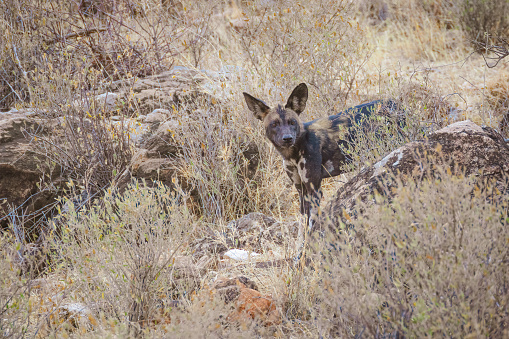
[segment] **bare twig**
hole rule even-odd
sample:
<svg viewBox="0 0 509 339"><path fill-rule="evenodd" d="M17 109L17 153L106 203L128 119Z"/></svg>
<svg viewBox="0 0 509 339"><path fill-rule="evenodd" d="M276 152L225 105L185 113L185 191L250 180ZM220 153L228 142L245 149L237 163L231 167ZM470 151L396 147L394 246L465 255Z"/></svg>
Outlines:
<svg viewBox="0 0 509 339"><path fill-rule="evenodd" d="M13 41L12 45L12 49L14 58L15 58L16 64L23 75L23 77L26 83L29 94L30 99L33 98L32 92L31 90L30 83L28 78L28 74L24 69L18 55L16 46Z"/></svg>
<svg viewBox="0 0 509 339"><path fill-rule="evenodd" d="M509 42L507 39L499 37L494 38L488 35L485 42L477 41L473 41L474 45L477 47L475 51L481 53L483 57L488 68L493 68L497 66L501 60L508 56L509 56ZM490 65L488 61L495 61L495 63ZM494 56L488 56L490 55L496 55ZM489 42L494 41L495 42Z"/></svg>
<svg viewBox="0 0 509 339"><path fill-rule="evenodd" d="M64 36L60 36L53 39L47 42L47 44L53 44L60 41L64 41L68 39L73 39L79 37L89 36L94 33L98 33L102 32L107 31L107 28L98 28L95 27L87 29L81 30L77 32L70 33Z"/></svg>

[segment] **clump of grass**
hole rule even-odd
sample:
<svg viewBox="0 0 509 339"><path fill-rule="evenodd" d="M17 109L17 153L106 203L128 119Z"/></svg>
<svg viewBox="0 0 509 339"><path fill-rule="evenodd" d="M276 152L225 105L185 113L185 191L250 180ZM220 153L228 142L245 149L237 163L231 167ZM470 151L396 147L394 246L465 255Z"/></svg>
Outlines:
<svg viewBox="0 0 509 339"><path fill-rule="evenodd" d="M507 336L509 296L506 258L508 254L506 230L509 219L506 201L502 198L507 192L507 183L497 187L493 181L485 187L471 178L451 175L447 169L442 167L436 172L439 179L430 178L420 182L411 180L395 190L396 197L391 202L386 198L377 195L375 205L367 208L351 225L353 233L363 232L363 237L346 238L344 225L334 225L335 231L325 237L315 259L323 277L319 290L321 296L313 312L324 333L343 336L364 335L379 337L397 335L421 337L426 336Z"/></svg>
<svg viewBox="0 0 509 339"><path fill-rule="evenodd" d="M310 1L290 5L284 2L277 3L275 6L265 6L260 1L246 7L245 27L235 35L240 42L243 62L248 70L255 73L260 79L261 86L255 86L255 91L250 92L258 97L274 97L279 100L285 100L288 94L283 92L294 87L297 83L303 82L310 84L313 90L311 95L316 98L308 109L312 117L320 117L339 110L351 96L355 94L362 88L358 76L372 53L372 47L368 45L364 39L363 28L353 19L353 7L349 1ZM262 87L263 96L256 87ZM263 82L270 81L269 84L264 84Z"/></svg>
<svg viewBox="0 0 509 339"><path fill-rule="evenodd" d="M509 3L504 0L494 0L490 1L478 0L463 0L460 5L461 9L461 23L463 27L469 35L472 41L479 40L483 41L486 34L493 36L507 36L509 33Z"/></svg>
<svg viewBox="0 0 509 339"><path fill-rule="evenodd" d="M8 234L2 233L0 237L0 273L0 330L3 336L8 337L19 337L27 334L27 329L26 325L29 321L31 314L30 300L32 272L20 277L20 270L19 261L21 258L17 252L21 249L21 244L15 241L14 237Z"/></svg>
<svg viewBox="0 0 509 339"><path fill-rule="evenodd" d="M128 325L132 334L138 335L145 326L161 322L167 317L171 301L179 299L182 303L189 298L197 283L195 275L187 276L174 267L176 257L186 252L184 245L194 235L196 225L194 218L186 208L185 198L162 184L154 188L149 188L143 183L137 182L129 185L122 196L111 190L89 208L76 209L72 201L65 198L53 223L54 230L51 237L52 257L55 264L53 269L64 272L72 281L67 290L69 297L64 303L78 302L96 310L94 317L101 315L104 319L113 319ZM52 329L58 332L59 328Z"/></svg>
<svg viewBox="0 0 509 339"><path fill-rule="evenodd" d="M505 136L509 136L509 82L506 78L502 76L497 77L489 80L486 86L484 94L485 94L486 103L488 104L493 116L499 123L499 129L501 133Z"/></svg>

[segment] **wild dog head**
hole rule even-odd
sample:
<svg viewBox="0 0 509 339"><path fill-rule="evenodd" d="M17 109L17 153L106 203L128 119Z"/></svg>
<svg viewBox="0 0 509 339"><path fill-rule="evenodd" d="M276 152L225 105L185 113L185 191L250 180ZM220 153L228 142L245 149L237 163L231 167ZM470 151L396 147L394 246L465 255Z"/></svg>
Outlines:
<svg viewBox="0 0 509 339"><path fill-rule="evenodd" d="M278 105L274 108L271 108L262 101L244 92L244 96L248 107L258 119L264 123L267 138L274 144L277 149L281 150L288 149L294 146L304 129L303 125L299 117L300 113L305 109L308 96L308 89L305 83L300 83L293 91L287 101L286 106Z"/></svg>

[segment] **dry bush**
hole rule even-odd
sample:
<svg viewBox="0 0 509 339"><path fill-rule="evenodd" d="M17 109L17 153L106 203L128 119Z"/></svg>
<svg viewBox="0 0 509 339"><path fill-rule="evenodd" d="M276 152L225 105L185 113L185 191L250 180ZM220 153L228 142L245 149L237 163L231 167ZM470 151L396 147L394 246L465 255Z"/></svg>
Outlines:
<svg viewBox="0 0 509 339"><path fill-rule="evenodd" d="M495 78L488 81L486 85L485 92L485 97L486 101L490 108L495 119L499 121L499 130L505 137L509 137L509 80L502 76L500 76Z"/></svg>
<svg viewBox="0 0 509 339"><path fill-rule="evenodd" d="M37 22L41 19L36 13L32 13L26 6L24 1L10 0L0 2L0 28L5 34L0 35L0 110L6 110L12 107L14 103L26 102L30 100L30 89L28 85L28 72L32 70L35 66L35 59L43 52L41 47L38 43L41 36L31 36L37 29Z"/></svg>
<svg viewBox="0 0 509 339"><path fill-rule="evenodd" d="M442 128L457 120L463 119L459 114L459 110L448 101L451 95L444 95L435 83L430 80L427 75L422 81L412 81L412 79L405 81L401 81L398 85L398 94L397 99L408 111L412 112L414 117L419 119L429 132Z"/></svg>
<svg viewBox="0 0 509 339"><path fill-rule="evenodd" d="M350 97L363 87L358 76L371 54L372 48L364 41L362 28L353 19L353 9L350 1L336 1L323 0L294 3L284 2L276 2L271 6L264 5L262 1L253 1L251 5L245 8L246 15L243 19L246 25L233 36L240 40L240 49L245 67L260 78L258 86L254 86L252 94L261 98L274 97L278 100L286 100L287 94L280 93L282 88L286 91L301 82L307 82L313 89L311 96L315 98L308 109L314 117L326 116L342 108ZM228 60L234 56L225 55L223 59ZM239 51L234 50L235 59Z"/></svg>
<svg viewBox="0 0 509 339"><path fill-rule="evenodd" d="M4 338L11 338L20 337L27 334L26 333L30 315L30 273L25 277L20 277L20 268L16 259L18 255L17 251L21 250L21 244L16 242L13 238L6 234L0 234L0 328L0 332Z"/></svg>
<svg viewBox="0 0 509 339"><path fill-rule="evenodd" d="M185 53L179 54L179 59L186 64L196 68L205 66L211 54L215 52L217 48L218 36L218 31L222 25L219 19L225 2L220 0L214 0L212 1L184 1L180 2L182 7L181 10L173 11L173 16L178 22L180 26L185 28L181 37L179 37L179 42L186 48Z"/></svg>
<svg viewBox="0 0 509 339"><path fill-rule="evenodd" d="M96 324L99 331L102 326L109 326L109 320L129 325L131 335L138 335L144 326L163 322L167 318L171 300L189 298L196 278L183 276L174 267L176 256L186 250L183 246L190 238L195 230L195 221L185 206L184 197L162 185L152 188L137 182L129 185L122 196L110 191L89 208L75 209L73 201L67 199L62 202L61 213L54 219L53 256L56 270L66 273L71 282L66 291L66 303L78 302L95 311L93 317L106 319L103 324ZM58 331L61 327L52 329ZM177 280L179 274L181 279Z"/></svg>
<svg viewBox="0 0 509 339"><path fill-rule="evenodd" d="M503 337L508 335L509 312L507 227L509 220L507 200L503 198L508 192L507 183L497 187L493 182L483 187L470 178L452 176L446 168L438 168L436 173L441 179L428 179L421 182L412 180L396 189L397 196L391 201L380 196L375 197L377 204L369 208L349 225L334 225L336 231L326 236L317 251L315 261L321 272L320 296L313 312L322 334L335 336L372 336L377 337L398 336L411 337L440 336L457 337L474 336Z"/></svg>
<svg viewBox="0 0 509 339"><path fill-rule="evenodd" d="M377 25L371 28L377 35L375 39L379 40L383 33L386 33L392 50L397 52L409 59L422 61L423 59L433 61L440 60L463 50L461 32L453 29L457 26L458 5L453 1L403 1L399 0L379 1L372 1L368 0L357 3L361 18L366 19L368 24Z"/></svg>
<svg viewBox="0 0 509 339"><path fill-rule="evenodd" d="M216 225L236 219L250 212L256 211L271 215L279 215L284 211L291 209L293 201L289 195L291 188L282 167L280 156L267 142L264 136L249 112L239 109L243 103L241 98L231 98L229 103L212 105L205 102L200 104L186 116L182 113L186 110L186 105L182 106L179 119L180 127L173 137L182 146L182 153L176 157L178 174L189 186L194 187L198 194L201 214ZM251 119L251 124L246 124Z"/></svg>
<svg viewBox="0 0 509 339"><path fill-rule="evenodd" d="M26 133L34 139L32 150L40 155L41 163L50 178L60 175L68 180L75 180L89 196L102 192L116 178L126 169L130 162L133 150L130 135L134 129L134 124L123 119L115 124L106 120L101 111L101 105L99 101L93 98L85 98L91 108L75 107L65 107L59 112L64 116L52 119L42 111L40 115L55 123L52 128L52 133L47 136L39 136L37 131L30 131Z"/></svg>
<svg viewBox="0 0 509 339"><path fill-rule="evenodd" d="M478 40L484 40L483 38L486 34L494 36L509 36L509 2L505 0L493 0L489 1L481 0L463 0L460 5L461 9L461 23L463 27L468 33L470 37L473 41Z"/></svg>
<svg viewBox="0 0 509 339"><path fill-rule="evenodd" d="M384 115L374 115L366 118L352 126L352 132L355 136L355 141L348 145L344 150L353 160L343 167L346 171L359 171L362 167L372 165L394 150L406 143L425 138L427 134L444 127L453 122L464 119L460 111L448 101L449 96L441 94L435 83L431 81L428 74L424 71L424 76L418 76L414 73L409 77L397 75L381 77L379 87L384 89L374 97L383 99L386 103L390 102L393 108Z"/></svg>

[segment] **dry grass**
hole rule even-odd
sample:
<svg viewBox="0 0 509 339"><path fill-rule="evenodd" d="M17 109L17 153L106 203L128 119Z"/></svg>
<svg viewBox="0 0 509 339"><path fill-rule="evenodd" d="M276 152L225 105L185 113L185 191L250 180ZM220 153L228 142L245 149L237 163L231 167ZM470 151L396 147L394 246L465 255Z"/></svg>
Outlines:
<svg viewBox="0 0 509 339"><path fill-rule="evenodd" d="M61 1L44 2L11 0L0 3L0 65L0 107L33 106L41 118L53 124L57 132L45 138L32 135L48 178L60 175L68 181L66 197L62 198L51 222L44 229L44 259L50 259L42 272L20 265L19 258L30 261L26 247L5 230L0 240L0 332L5 337L32 336L123 337L127 336L196 337L207 333L215 337L266 336L322 337L389 336L507 336L508 307L507 278L507 206L490 202L487 191L477 192L468 178L444 176L442 182L431 181L399 188L399 197L390 205L383 200L355 222L355 227L366 231L367 244L356 238L328 238L306 268L298 269L289 264L264 270L251 265L210 267L204 272L187 275L176 269L173 259L191 257L191 241L207 233L223 234L229 221L256 210L284 222L299 220L297 194L283 170L280 157L266 139L259 122L246 111L241 92L246 91L273 104L284 102L294 86L302 81L310 84L310 96L303 120L312 120L369 100L394 98L407 111L407 134L383 140L376 133L363 135L352 150L355 156L352 172L376 160L399 145L456 120L469 119L506 131L509 68L502 62L492 70L473 52L458 14L462 7L453 1L333 1L329 0L283 1L166 1L146 0L100 1L101 6L80 11L77 3ZM179 126L172 135L180 150L175 159L174 188L157 185L151 188L138 181L119 194L111 183L127 168L133 151L132 125L111 123L111 115L133 122L143 111L131 95L108 107L95 99L116 81L146 76L177 65L214 71L229 70L228 76L208 79L215 102L199 99L170 109ZM243 274L256 281L262 292L273 296L284 319L280 325L263 328L256 324L241 328L225 322L226 307L193 290L221 276ZM351 173L324 181L325 201ZM90 312L80 318L65 311L69 304L85 305ZM179 189L179 182L198 195L193 212L188 209L189 192ZM279 252L290 256L296 242L289 236ZM185 311L167 306L178 299ZM270 258L273 249L267 247L262 254ZM132 93L128 84L122 90Z"/></svg>
<svg viewBox="0 0 509 339"><path fill-rule="evenodd" d="M377 197L377 204L350 225L352 238L347 238L345 230L325 237L316 257L323 279L316 292L320 301L314 308L315 317L326 317L327 321L322 321L323 331L333 336L347 336L360 333L376 337L398 334L413 337L436 336L464 337L468 334L476 336L502 337L507 335L508 306L507 281L507 238L505 228L508 222L507 201L498 204L492 202L500 199L502 193L492 186L483 192L470 178L452 177L442 168L440 181L411 182L398 188L397 198L389 204L385 198ZM354 232L362 232L366 238L355 237Z"/></svg>

